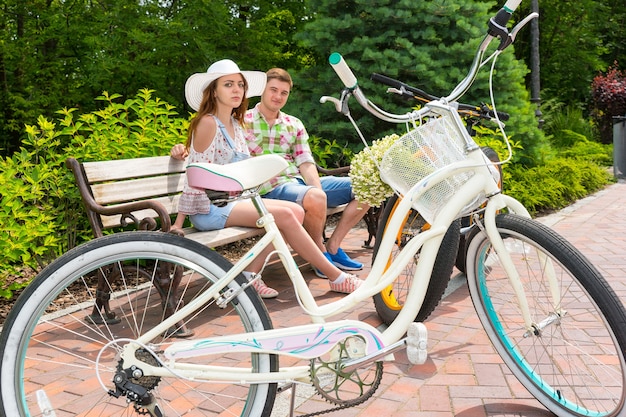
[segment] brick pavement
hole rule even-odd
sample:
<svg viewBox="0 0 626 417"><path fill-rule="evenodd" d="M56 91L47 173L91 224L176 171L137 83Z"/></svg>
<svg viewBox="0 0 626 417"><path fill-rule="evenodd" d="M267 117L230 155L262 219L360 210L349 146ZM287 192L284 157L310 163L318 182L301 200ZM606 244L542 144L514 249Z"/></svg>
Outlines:
<svg viewBox="0 0 626 417"><path fill-rule="evenodd" d="M392 415L396 417L451 417L543 417L552 415L514 378L493 349L475 313L462 275L458 274L452 281L458 287L447 296L426 323L429 331L429 357L425 365L415 366L410 364L404 352L397 353L395 362L385 362L385 372L381 385L373 397L362 405L330 414L344 417ZM619 231L626 231L626 183L620 182L553 214L539 219L567 238L587 256L605 276L619 295L626 299L626 234ZM293 317L289 324L306 321L293 302L293 290L288 287L278 270L274 276L267 270L263 277L267 283L282 291L277 299L266 301L276 327L281 326L281 318ZM331 407L306 387L299 386L296 393L296 416ZM366 236L365 230L354 229L343 247L348 253L368 265L371 258L371 250L359 247ZM374 325L380 324L370 301L344 317L357 317ZM337 297L331 293L326 293L326 282L308 272L305 276L320 299ZM272 416L281 417L289 415L285 406L289 399L290 392L284 392L278 399ZM361 273L366 276L367 268Z"/></svg>

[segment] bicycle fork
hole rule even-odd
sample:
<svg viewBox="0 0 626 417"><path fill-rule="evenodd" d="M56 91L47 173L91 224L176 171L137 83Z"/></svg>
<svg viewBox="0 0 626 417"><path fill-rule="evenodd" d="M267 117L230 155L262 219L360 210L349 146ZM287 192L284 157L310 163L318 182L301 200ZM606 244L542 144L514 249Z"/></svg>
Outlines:
<svg viewBox="0 0 626 417"><path fill-rule="evenodd" d="M497 229L496 222L496 211L501 207L507 207L511 211L519 215L530 218L528 211L517 201L505 195L499 195L494 197L502 200L491 201L487 205L484 217L484 226L477 220L478 227L486 233L493 248L506 273L513 288L522 314L526 331L523 337L529 337L533 335L539 335L542 329L556 321L566 313L561 310L560 294L555 271L551 260L544 254L539 251L538 255L549 285L553 306L558 313L544 319L537 323L532 319L525 291L518 272L510 253Z"/></svg>

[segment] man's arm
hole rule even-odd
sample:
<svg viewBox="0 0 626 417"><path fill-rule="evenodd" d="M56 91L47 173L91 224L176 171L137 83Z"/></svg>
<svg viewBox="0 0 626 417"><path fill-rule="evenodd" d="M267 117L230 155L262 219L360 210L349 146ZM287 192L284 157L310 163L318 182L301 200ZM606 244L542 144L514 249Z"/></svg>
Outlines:
<svg viewBox="0 0 626 417"><path fill-rule="evenodd" d="M298 167L301 174L306 184L309 185L314 186L321 189L321 184L319 174L317 168L315 164L310 162L305 162Z"/></svg>

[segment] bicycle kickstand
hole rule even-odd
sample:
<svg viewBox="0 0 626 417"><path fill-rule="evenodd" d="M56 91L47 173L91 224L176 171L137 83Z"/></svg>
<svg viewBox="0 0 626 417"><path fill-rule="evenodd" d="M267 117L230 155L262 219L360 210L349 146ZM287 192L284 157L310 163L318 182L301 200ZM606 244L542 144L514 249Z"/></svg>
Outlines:
<svg viewBox="0 0 626 417"><path fill-rule="evenodd" d="M290 389L291 391L290 396L289 413L289 417L293 417L294 416L295 408L296 390L297 384L292 382L289 382L277 388L278 393L281 393Z"/></svg>

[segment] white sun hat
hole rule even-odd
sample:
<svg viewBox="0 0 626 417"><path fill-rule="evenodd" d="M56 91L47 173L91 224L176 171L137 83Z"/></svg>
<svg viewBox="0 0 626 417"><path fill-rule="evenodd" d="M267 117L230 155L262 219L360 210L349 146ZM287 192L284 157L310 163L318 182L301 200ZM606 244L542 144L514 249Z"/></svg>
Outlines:
<svg viewBox="0 0 626 417"><path fill-rule="evenodd" d="M214 80L223 76L238 73L242 74L248 85L246 97L251 97L260 96L263 92L266 82L266 73L259 71L241 71L236 63L228 59L224 59L214 63L208 68L207 72L194 74L189 77L185 85L185 95L187 102L192 109L196 111L199 109L202 100L204 89Z"/></svg>

